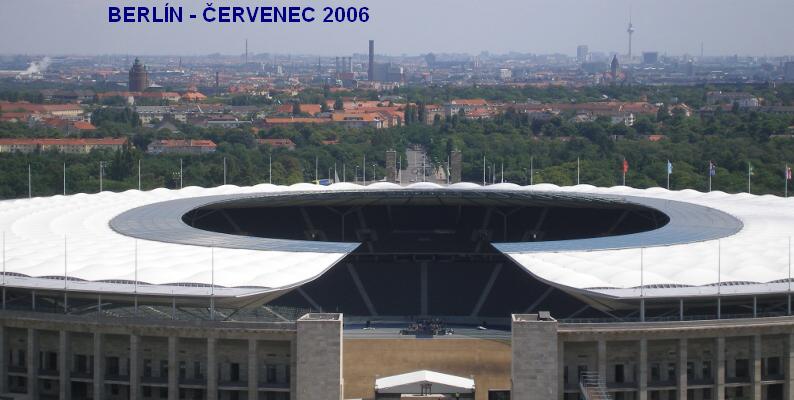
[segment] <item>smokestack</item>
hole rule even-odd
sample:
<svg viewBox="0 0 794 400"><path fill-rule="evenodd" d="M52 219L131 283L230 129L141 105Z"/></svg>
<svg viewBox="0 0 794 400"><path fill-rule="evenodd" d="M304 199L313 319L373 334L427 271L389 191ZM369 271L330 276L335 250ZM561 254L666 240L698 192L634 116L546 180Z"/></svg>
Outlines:
<svg viewBox="0 0 794 400"><path fill-rule="evenodd" d="M369 40L369 55L368 76L368 80L371 81L375 81L374 72L375 71L374 64L374 40Z"/></svg>

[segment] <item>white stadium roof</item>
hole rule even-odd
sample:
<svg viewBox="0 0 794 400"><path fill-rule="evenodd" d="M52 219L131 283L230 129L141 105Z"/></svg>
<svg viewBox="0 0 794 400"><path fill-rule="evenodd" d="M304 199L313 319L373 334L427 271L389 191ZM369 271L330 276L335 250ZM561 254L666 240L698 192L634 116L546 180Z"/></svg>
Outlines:
<svg viewBox="0 0 794 400"><path fill-rule="evenodd" d="M142 206L174 200L212 196L349 191L447 190L538 193L573 196L605 196L637 200L649 204L663 204L668 201L697 207L700 211L684 208L673 222L685 225L687 220L701 220L686 229L706 232L700 240L696 234L684 241L674 237L657 241L667 227L634 235L615 236L611 246L597 241L606 238L494 245L535 276L555 286L615 297L638 297L641 282L646 296L705 295L716 293L716 282L733 283L721 288L722 293L788 291L789 265L789 239L794 233L794 200L767 195L731 194L720 192L703 193L691 190L639 189L624 187L601 188L585 185L562 187L546 184L522 187L512 184L499 184L483 187L468 182L444 187L423 182L404 187L380 182L368 186L340 183L329 186L299 184L291 186L259 185L251 187L224 186L213 188L189 187L179 190L126 191L1 201L0 206L0 230L5 234L5 283L11 286L48 288L63 287L63 275L85 282L69 281L66 285L69 290L129 292L135 279L152 285L147 290L152 293L191 295L203 294L211 283L224 287L215 289L215 295L241 296L280 291L316 278L354 249L357 245L335 243L299 251L289 247L268 247L267 238L252 248L208 247L206 240L197 245L132 238L112 229L109 222L121 214ZM729 227L731 221L738 221L735 229ZM590 243L597 244L596 250L588 249Z"/></svg>

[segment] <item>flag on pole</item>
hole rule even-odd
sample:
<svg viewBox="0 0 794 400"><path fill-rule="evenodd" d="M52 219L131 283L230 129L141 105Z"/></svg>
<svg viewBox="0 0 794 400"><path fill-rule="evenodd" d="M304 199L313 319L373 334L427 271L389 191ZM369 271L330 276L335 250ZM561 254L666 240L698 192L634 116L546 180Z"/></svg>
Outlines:
<svg viewBox="0 0 794 400"><path fill-rule="evenodd" d="M792 180L792 171L791 167L787 166L786 167L785 172L785 176L786 180Z"/></svg>
<svg viewBox="0 0 794 400"><path fill-rule="evenodd" d="M716 165L713 161L709 161L709 167L708 165L709 172L708 170L709 176L716 176Z"/></svg>
<svg viewBox="0 0 794 400"><path fill-rule="evenodd" d="M667 174L670 175L671 175L673 170L673 166L671 162L668 159L667 164Z"/></svg>
<svg viewBox="0 0 794 400"><path fill-rule="evenodd" d="M622 170L624 174L628 172L629 168L629 166L628 162L624 157L622 165Z"/></svg>
<svg viewBox="0 0 794 400"><path fill-rule="evenodd" d="M751 176L755 175L754 174L754 169L752 165L748 161L748 174Z"/></svg>

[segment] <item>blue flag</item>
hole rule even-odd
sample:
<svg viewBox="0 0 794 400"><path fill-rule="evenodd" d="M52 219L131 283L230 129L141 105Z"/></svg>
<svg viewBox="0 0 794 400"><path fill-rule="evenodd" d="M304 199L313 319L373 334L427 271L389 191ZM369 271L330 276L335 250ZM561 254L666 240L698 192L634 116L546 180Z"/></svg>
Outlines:
<svg viewBox="0 0 794 400"><path fill-rule="evenodd" d="M709 176L715 176L716 174L716 165L711 161L709 161Z"/></svg>
<svg viewBox="0 0 794 400"><path fill-rule="evenodd" d="M668 175L672 174L673 168L673 167L672 163L668 160L667 163L667 173Z"/></svg>

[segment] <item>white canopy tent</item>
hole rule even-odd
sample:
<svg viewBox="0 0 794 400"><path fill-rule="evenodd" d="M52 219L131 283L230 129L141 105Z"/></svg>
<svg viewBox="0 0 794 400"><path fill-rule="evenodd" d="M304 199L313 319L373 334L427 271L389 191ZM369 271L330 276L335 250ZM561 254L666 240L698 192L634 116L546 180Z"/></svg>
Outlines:
<svg viewBox="0 0 794 400"><path fill-rule="evenodd" d="M425 370L422 370L376 379L375 386L376 394L452 394L456 393L463 394L467 394L474 393L475 387L474 379L465 378L437 372Z"/></svg>

